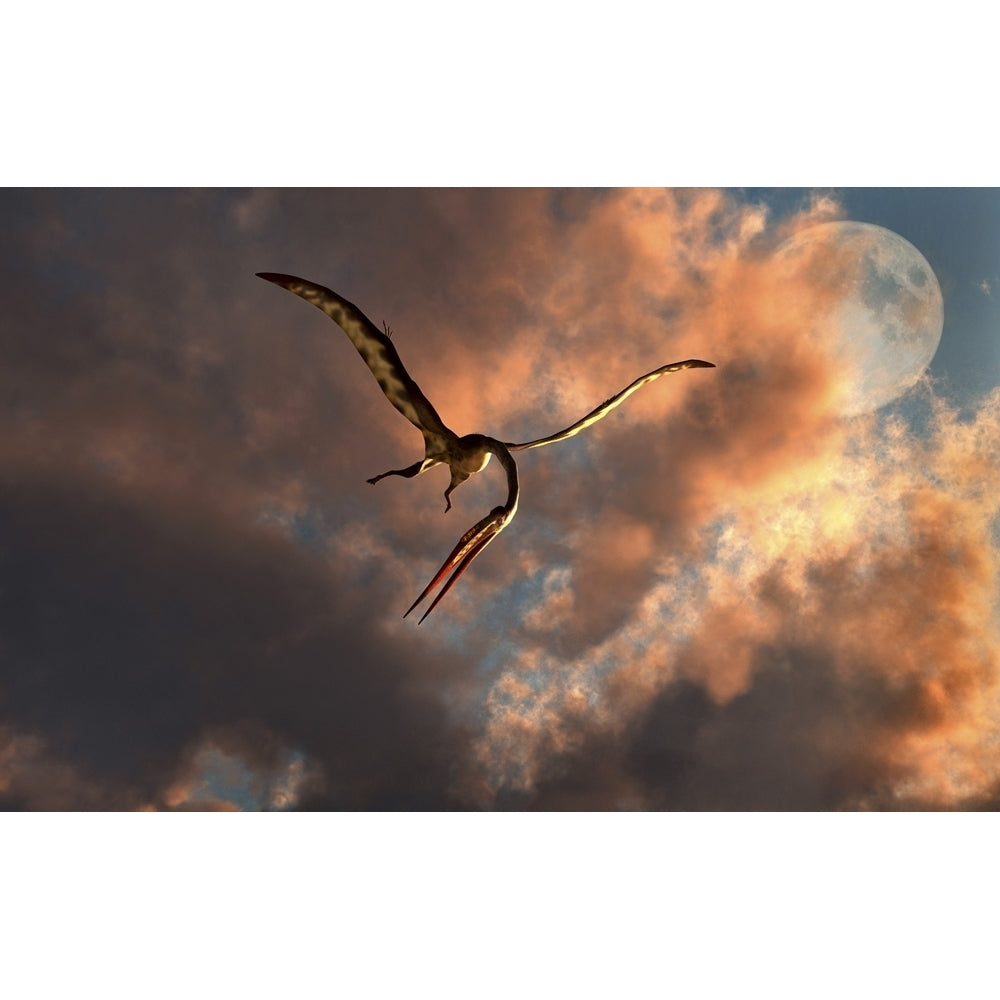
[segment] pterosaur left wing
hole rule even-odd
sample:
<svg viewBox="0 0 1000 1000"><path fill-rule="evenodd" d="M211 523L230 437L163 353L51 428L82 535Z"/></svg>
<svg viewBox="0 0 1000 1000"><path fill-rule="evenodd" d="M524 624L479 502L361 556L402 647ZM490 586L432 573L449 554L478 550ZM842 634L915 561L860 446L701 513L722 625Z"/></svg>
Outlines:
<svg viewBox="0 0 1000 1000"><path fill-rule="evenodd" d="M428 453L443 451L444 442L456 437L445 425L432 405L406 370L389 336L373 324L359 308L328 288L305 279L286 274L263 272L256 275L287 289L320 309L344 330L368 366L388 400L400 412L424 434Z"/></svg>

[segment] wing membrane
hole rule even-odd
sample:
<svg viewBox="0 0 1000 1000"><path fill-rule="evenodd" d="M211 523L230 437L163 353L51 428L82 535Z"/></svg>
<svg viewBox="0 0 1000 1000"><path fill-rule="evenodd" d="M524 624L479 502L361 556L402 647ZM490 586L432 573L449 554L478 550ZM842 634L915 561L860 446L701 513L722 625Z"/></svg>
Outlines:
<svg viewBox="0 0 1000 1000"><path fill-rule="evenodd" d="M611 397L575 423L564 429L546 437L520 444L506 443L508 450L523 450L559 442L575 435L601 419L633 393L646 384L653 381L666 374L691 368L704 367L716 367L712 363L695 359L690 359L685 361L667 364L638 378L623 390Z"/></svg>
<svg viewBox="0 0 1000 1000"><path fill-rule="evenodd" d="M328 288L307 280L286 274L263 272L256 276L285 288L320 309L343 329L365 361L382 390L394 407L423 433L428 443L428 451L442 451L444 441L455 436L445 425L430 402L407 372L390 338L367 318L359 308Z"/></svg>

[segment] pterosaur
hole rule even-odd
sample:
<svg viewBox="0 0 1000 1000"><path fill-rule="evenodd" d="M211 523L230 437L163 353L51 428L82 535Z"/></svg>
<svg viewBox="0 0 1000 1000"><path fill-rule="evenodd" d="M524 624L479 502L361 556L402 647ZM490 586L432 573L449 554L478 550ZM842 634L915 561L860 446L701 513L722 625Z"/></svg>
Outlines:
<svg viewBox="0 0 1000 1000"><path fill-rule="evenodd" d="M502 442L490 436L476 433L459 436L448 428L403 365L387 330L379 330L357 307L327 287L287 274L260 272L257 276L291 291L324 312L343 329L357 349L392 405L420 430L425 440L425 457L403 469L386 471L366 481L373 484L390 475L412 478L438 464L446 463L451 469L451 480L445 492L446 511L451 508L450 495L461 483L484 468L494 454L507 474L508 498L466 532L436 574L402 617L406 618L453 569L451 575L419 621L423 621L483 549L510 523L516 512L519 495L517 468L511 452L539 447L568 439L598 421L642 386L665 374L687 369L716 367L710 362L694 359L667 364L643 375L569 427L545 437L523 443Z"/></svg>

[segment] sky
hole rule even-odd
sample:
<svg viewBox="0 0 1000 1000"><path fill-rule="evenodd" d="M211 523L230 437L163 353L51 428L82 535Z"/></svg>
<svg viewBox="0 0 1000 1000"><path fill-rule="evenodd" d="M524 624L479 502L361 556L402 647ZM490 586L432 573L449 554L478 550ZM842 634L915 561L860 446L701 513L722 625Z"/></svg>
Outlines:
<svg viewBox="0 0 1000 1000"><path fill-rule="evenodd" d="M93 978L107 996L205 991L311 994L333 980L361 996L401 991L431 977L440 996L642 993L666 983L690 996L717 996L765 980L771 994L978 994L991 977L995 783L990 753L995 544L989 461L996 368L996 204L992 194L995 54L977 7L957 3L933 20L847 1L836 14L769 7L616 5L611 18L539 3L455 14L451 5L297 6L295 20L203 2L144 12L23 5L8 13L4 113L0 448L0 803L3 807L5 979L23 996L66 992ZM875 418L823 414L847 387L795 337L823 312L799 311L765 264L787 232L829 217L877 222L912 242L933 266L945 298L944 333L926 382ZM404 361L454 429L547 434L654 365L692 352L720 366L661 379L578 439L522 455L519 514L421 627L399 618L463 531L504 495L496 464L457 491L445 515L443 470L369 487L364 479L419 457L419 435L387 405L344 337L317 311L251 275L283 268L332 286L391 327ZM703 188L683 203L600 188Z"/></svg>
<svg viewBox="0 0 1000 1000"><path fill-rule="evenodd" d="M999 805L1000 336L1000 193L976 188L335 188L10 188L0 191L5 319L0 370L0 520L0 804L12 810L990 810ZM940 345L927 371L905 396L877 410L845 418L837 408L846 377L808 332L842 291L832 263L793 283L781 269L779 247L814 224L847 220L884 226L912 244L933 268L945 305ZM694 356L718 365L663 377L575 439L517 455L522 495L516 517L422 625L401 616L461 535L506 494L496 462L457 490L444 513L445 470L367 485L366 478L421 457L421 435L388 404L345 335L318 311L254 274L285 271L330 286L390 329L402 360L450 428L518 441L566 426L646 370Z"/></svg>

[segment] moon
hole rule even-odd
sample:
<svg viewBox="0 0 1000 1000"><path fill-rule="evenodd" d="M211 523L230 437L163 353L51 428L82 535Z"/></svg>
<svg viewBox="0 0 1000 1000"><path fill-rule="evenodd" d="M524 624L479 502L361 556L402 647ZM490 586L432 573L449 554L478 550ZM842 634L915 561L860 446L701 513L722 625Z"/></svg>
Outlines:
<svg viewBox="0 0 1000 1000"><path fill-rule="evenodd" d="M810 335L825 344L842 370L844 390L839 406L842 416L852 416L875 410L902 396L923 374L937 350L943 327L943 300L936 275L923 255L900 235L874 224L855 222L832 222L815 225L796 233L778 248L776 255L792 281L816 290L817 298Z"/></svg>

